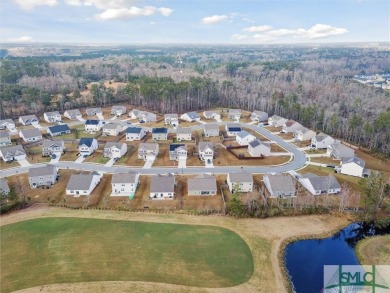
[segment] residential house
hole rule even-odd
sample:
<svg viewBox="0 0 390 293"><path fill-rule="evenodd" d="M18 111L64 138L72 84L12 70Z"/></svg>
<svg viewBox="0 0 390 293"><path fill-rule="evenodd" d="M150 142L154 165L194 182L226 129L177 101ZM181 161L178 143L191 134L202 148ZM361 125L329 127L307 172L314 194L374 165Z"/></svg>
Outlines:
<svg viewBox="0 0 390 293"><path fill-rule="evenodd" d="M248 145L249 143L250 142L256 139L256 137L248 132L249 131L243 130L239 132L238 132L236 136L236 142L241 145Z"/></svg>
<svg viewBox="0 0 390 293"><path fill-rule="evenodd" d="M159 127L161 128L153 128L152 131L152 139L157 141L160 140L167 140L168 138L168 129L163 127Z"/></svg>
<svg viewBox="0 0 390 293"><path fill-rule="evenodd" d="M254 157L269 156L271 152L271 148L270 143L266 142L268 143L263 142L258 139L256 139L248 143L248 151L251 156Z"/></svg>
<svg viewBox="0 0 390 293"><path fill-rule="evenodd" d="M134 109L130 111L128 115L131 119L139 119L140 115L141 115L142 111L137 109Z"/></svg>
<svg viewBox="0 0 390 293"><path fill-rule="evenodd" d="M138 153L138 159L142 159L146 161L149 158L153 158L157 156L159 152L159 145L156 143L141 143L139 144Z"/></svg>
<svg viewBox="0 0 390 293"><path fill-rule="evenodd" d="M301 124L293 120L289 119L289 120L285 122L285 123L282 127L282 128L281 132L286 133L293 133L297 130L303 127Z"/></svg>
<svg viewBox="0 0 390 293"><path fill-rule="evenodd" d="M54 154L58 155L63 153L65 148L64 145L64 141L62 140L57 140L53 141L49 140L44 140L42 143L42 156L50 156Z"/></svg>
<svg viewBox="0 0 390 293"><path fill-rule="evenodd" d="M139 173L130 172L128 173L114 173L112 176L111 184L112 188L112 191L111 196L127 196L131 199L133 199L135 195L139 182Z"/></svg>
<svg viewBox="0 0 390 293"><path fill-rule="evenodd" d="M220 132L219 131L219 125L217 124L204 124L204 136L207 137L218 137Z"/></svg>
<svg viewBox="0 0 390 293"><path fill-rule="evenodd" d="M150 194L149 198L153 200L172 199L174 199L175 195L175 177L172 175L157 175L155 176L151 176L150 190Z"/></svg>
<svg viewBox="0 0 390 293"><path fill-rule="evenodd" d="M350 158L354 157L355 153L354 155L355 151L352 148L348 147L340 142L341 141L336 140L335 142L327 147L327 154L332 158L337 159L335 160L340 160L343 158Z"/></svg>
<svg viewBox="0 0 390 293"><path fill-rule="evenodd" d="M107 123L103 125L102 131L102 135L107 136L118 136L122 129L122 127L120 124L114 123Z"/></svg>
<svg viewBox="0 0 390 293"><path fill-rule="evenodd" d="M214 157L214 147L212 142L199 142L199 158L203 161L209 162L211 163L213 161Z"/></svg>
<svg viewBox="0 0 390 293"><path fill-rule="evenodd" d="M111 158L119 158L123 156L127 153L127 145L126 143L114 142L107 142L105 145L103 153L104 157Z"/></svg>
<svg viewBox="0 0 390 293"><path fill-rule="evenodd" d="M5 120L0 120L0 130L5 130L7 129L13 131L15 128L15 122L14 124L13 120L9 119L3 119Z"/></svg>
<svg viewBox="0 0 390 293"><path fill-rule="evenodd" d="M0 178L0 194L4 196L9 195L10 191L10 190L7 180L4 178Z"/></svg>
<svg viewBox="0 0 390 293"><path fill-rule="evenodd" d="M30 188L35 188L43 186L48 187L52 185L54 185L57 180L57 167L53 165L49 164L47 165L42 167L32 168L29 169L28 176Z"/></svg>
<svg viewBox="0 0 390 293"><path fill-rule="evenodd" d="M111 111L111 115L114 115L118 117L124 114L126 114L127 110L127 108L125 106L121 105L114 105L113 107L112 105Z"/></svg>
<svg viewBox="0 0 390 293"><path fill-rule="evenodd" d="M187 158L187 145L185 144L170 144L169 149L169 156L170 160L175 160L177 161L182 160L186 160Z"/></svg>
<svg viewBox="0 0 390 293"><path fill-rule="evenodd" d="M257 122L268 121L268 113L261 111L256 111L252 112L252 113L250 117L250 120L253 121Z"/></svg>
<svg viewBox="0 0 390 293"><path fill-rule="evenodd" d="M7 131L0 131L0 147L5 146L11 145L12 144L11 139L10 133Z"/></svg>
<svg viewBox="0 0 390 293"><path fill-rule="evenodd" d="M89 116L93 116L102 115L103 113L102 108L98 107L96 108L87 108L86 111L86 115Z"/></svg>
<svg viewBox="0 0 390 293"><path fill-rule="evenodd" d="M359 177L363 177L369 174L369 171L364 168L365 166L365 161L364 161L359 158L355 156L348 158L342 158L341 161L341 165L337 167L336 168L335 170L339 173L347 175Z"/></svg>
<svg viewBox="0 0 390 293"><path fill-rule="evenodd" d="M188 195L191 196L213 196L217 194L217 184L216 179L213 175L205 174L203 173L193 178L189 178L187 181L188 191Z"/></svg>
<svg viewBox="0 0 390 293"><path fill-rule="evenodd" d="M253 188L253 179L252 174L251 174L247 172L238 172L236 173L228 173L227 179L227 183L230 191L231 193L238 192L252 192Z"/></svg>
<svg viewBox="0 0 390 293"><path fill-rule="evenodd" d="M72 132L67 124L63 124L61 125L57 125L49 127L48 128L47 132L53 137L54 136L60 136L65 134L69 134Z"/></svg>
<svg viewBox="0 0 390 293"><path fill-rule="evenodd" d="M299 179L299 181L302 185L304 187L313 195L330 194L335 194L340 192L341 190L341 186L333 175L323 176L319 176L315 174L311 173L307 173L302 175Z"/></svg>
<svg viewBox="0 0 390 293"><path fill-rule="evenodd" d="M42 140L42 135L40 131L36 128L31 128L33 129L24 129L19 132L19 137L23 139L26 142L34 142Z"/></svg>
<svg viewBox="0 0 390 293"><path fill-rule="evenodd" d="M268 124L275 127L283 127L283 125L289 120L282 117L275 115L274 115L268 118Z"/></svg>
<svg viewBox="0 0 390 293"><path fill-rule="evenodd" d="M319 133L311 139L311 147L315 149L326 149L336 141L329 135L323 133Z"/></svg>
<svg viewBox="0 0 390 293"><path fill-rule="evenodd" d="M176 130L176 137L177 141L191 141L192 139L192 132L191 128L182 128L178 127Z"/></svg>
<svg viewBox="0 0 390 293"><path fill-rule="evenodd" d="M299 141L304 141L311 140L316 134L317 133L305 127L302 127L298 129L294 132L294 137Z"/></svg>
<svg viewBox="0 0 390 293"><path fill-rule="evenodd" d="M99 184L101 177L98 172L94 172L90 173L72 174L66 187L66 194L68 195L72 195L76 197L78 197L81 195L90 195L97 185Z"/></svg>
<svg viewBox="0 0 390 293"><path fill-rule="evenodd" d="M86 155L88 156L92 154L98 147L98 143L96 139L94 138L81 138L79 142L79 147L78 145L79 151L79 153L82 155Z"/></svg>
<svg viewBox="0 0 390 293"><path fill-rule="evenodd" d="M228 118L234 120L239 120L241 117L241 110L239 109L229 109L228 112Z"/></svg>
<svg viewBox="0 0 390 293"><path fill-rule="evenodd" d="M101 130L103 126L103 122L100 120L86 120L85 125L85 131L88 132L96 132Z"/></svg>
<svg viewBox="0 0 390 293"><path fill-rule="evenodd" d="M203 114L204 118L207 119L216 119L216 120L221 118L221 114L217 111L204 111Z"/></svg>
<svg viewBox="0 0 390 293"><path fill-rule="evenodd" d="M278 174L274 175L264 175L263 177L263 181L265 186L268 191L270 197L273 198L281 198L294 197L296 194L296 190L295 185L291 176L289 175L281 175Z"/></svg>
<svg viewBox="0 0 390 293"><path fill-rule="evenodd" d="M3 160L3 161L7 162L15 160L24 159L26 158L26 153L22 145L16 145L14 146L0 147L0 156Z"/></svg>
<svg viewBox="0 0 390 293"><path fill-rule="evenodd" d="M179 123L178 114L165 114L164 117L164 124L171 125L175 127L178 126Z"/></svg>
<svg viewBox="0 0 390 293"><path fill-rule="evenodd" d="M45 112L44 115L44 119L46 122L51 123L60 122L62 118L60 113L58 111L55 111L51 112Z"/></svg>
<svg viewBox="0 0 390 293"><path fill-rule="evenodd" d="M200 121L200 116L195 112L189 112L182 114L180 117L181 119L189 122L193 122Z"/></svg>
<svg viewBox="0 0 390 293"><path fill-rule="evenodd" d="M142 139L146 136L146 133L145 129L138 127L128 127L126 130L126 140L129 141L133 141L137 140L138 141Z"/></svg>
<svg viewBox="0 0 390 293"><path fill-rule="evenodd" d="M36 115L27 115L23 116L20 116L19 118L19 122L25 126L32 125L34 125L39 124L39 120Z"/></svg>
<svg viewBox="0 0 390 293"><path fill-rule="evenodd" d="M242 128L239 126L232 124L227 124L225 127L225 129L228 137L229 136L235 136L240 132L242 131Z"/></svg>
<svg viewBox="0 0 390 293"><path fill-rule="evenodd" d="M82 118L82 115L80 111L81 110L75 109L71 110L68 110L64 112L64 117L65 117L71 120L78 120Z"/></svg>
<svg viewBox="0 0 390 293"><path fill-rule="evenodd" d="M129 117L132 119L137 119L142 123L150 122L154 122L157 120L157 116L156 114L144 111L136 110L138 109L134 109L129 113Z"/></svg>

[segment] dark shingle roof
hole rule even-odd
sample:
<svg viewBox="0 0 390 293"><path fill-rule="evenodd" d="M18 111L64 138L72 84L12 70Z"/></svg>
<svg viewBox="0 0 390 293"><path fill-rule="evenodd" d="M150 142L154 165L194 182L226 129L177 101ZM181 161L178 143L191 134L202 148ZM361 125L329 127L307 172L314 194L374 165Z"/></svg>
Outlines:
<svg viewBox="0 0 390 293"><path fill-rule="evenodd" d="M91 147L91 146L93 142L94 138L81 138L79 144L79 146L84 145L89 146L87 147Z"/></svg>
<svg viewBox="0 0 390 293"><path fill-rule="evenodd" d="M129 127L126 129L126 133L134 133L138 134L141 133L142 128L138 127Z"/></svg>
<svg viewBox="0 0 390 293"><path fill-rule="evenodd" d="M98 125L100 122L100 120L86 120L85 124L88 125Z"/></svg>
<svg viewBox="0 0 390 293"><path fill-rule="evenodd" d="M50 132L53 133L57 133L61 132L70 131L70 129L68 125L66 124L62 124L64 125L57 125L49 127Z"/></svg>
<svg viewBox="0 0 390 293"><path fill-rule="evenodd" d="M154 128L152 129L152 133L157 133L155 134L160 133L168 133L168 129L163 127L159 128Z"/></svg>

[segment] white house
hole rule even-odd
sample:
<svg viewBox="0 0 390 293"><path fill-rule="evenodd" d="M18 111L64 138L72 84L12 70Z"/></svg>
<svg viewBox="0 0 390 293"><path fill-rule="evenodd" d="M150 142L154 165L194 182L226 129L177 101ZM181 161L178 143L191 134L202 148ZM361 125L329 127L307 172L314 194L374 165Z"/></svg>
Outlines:
<svg viewBox="0 0 390 293"><path fill-rule="evenodd" d="M88 156L92 154L98 147L98 143L96 139L94 138L81 138L79 142L79 147L78 145L79 151L79 153L82 155L86 155Z"/></svg>
<svg viewBox="0 0 390 293"><path fill-rule="evenodd" d="M249 143L250 142L256 139L256 137L248 132L249 131L243 130L239 132L238 132L236 136L236 142L241 145L248 145Z"/></svg>
<svg viewBox="0 0 390 293"><path fill-rule="evenodd" d="M89 116L93 116L102 115L103 113L102 108L98 107L96 108L87 108L86 111L86 115Z"/></svg>
<svg viewBox="0 0 390 293"><path fill-rule="evenodd" d="M216 120L221 118L221 114L217 111L204 111L203 114L204 118L207 119L216 119Z"/></svg>
<svg viewBox="0 0 390 293"><path fill-rule="evenodd" d="M77 120L82 118L82 115L80 111L81 110L75 109L71 110L68 110L64 112L64 117L65 117L71 120Z"/></svg>
<svg viewBox="0 0 390 293"><path fill-rule="evenodd" d="M354 157L354 151L352 148L348 147L340 142L341 141L336 140L335 142L327 147L327 154L331 157L335 159L340 160L343 158L350 158Z"/></svg>
<svg viewBox="0 0 390 293"><path fill-rule="evenodd" d="M32 125L40 124L39 123L39 119L35 116L37 115L26 115L24 116L20 116L19 118L19 122L25 126Z"/></svg>
<svg viewBox="0 0 390 293"><path fill-rule="evenodd" d="M29 168L28 176L30 188L36 188L41 186L45 186L49 187L53 185L57 182L57 167L53 165L49 164L41 167L31 168Z"/></svg>
<svg viewBox="0 0 390 293"><path fill-rule="evenodd" d="M361 177L366 176L364 175L368 174L367 170L365 170L365 161L364 161L359 158L355 156L354 157L348 158L342 158L340 166L336 167L336 171L339 173L352 176Z"/></svg>
<svg viewBox="0 0 390 293"><path fill-rule="evenodd" d="M112 105L111 111L111 115L114 115L118 117L126 113L127 112L127 108L125 106L119 105L114 105L113 107Z"/></svg>
<svg viewBox="0 0 390 293"><path fill-rule="evenodd" d="M138 159L142 159L146 161L149 158L153 157L153 158L157 156L159 152L159 145L156 143L141 143L139 144L138 153Z"/></svg>
<svg viewBox="0 0 390 293"><path fill-rule="evenodd" d="M289 175L281 175L277 174L275 175L264 175L263 178L263 182L271 198L285 198L294 197L296 194L296 190L295 185L291 176Z"/></svg>
<svg viewBox="0 0 390 293"><path fill-rule="evenodd" d="M168 138L168 129L164 127L160 127L158 128L152 128L152 139L157 141L160 140L167 140Z"/></svg>
<svg viewBox="0 0 390 293"><path fill-rule="evenodd" d="M58 111L54 111L52 112L45 112L44 115L44 120L49 123L60 122L62 118L60 113Z"/></svg>
<svg viewBox="0 0 390 293"><path fill-rule="evenodd" d="M256 139L248 143L248 152L252 157L269 156L271 152L271 148L270 143L266 142L268 143L263 142L258 139Z"/></svg>
<svg viewBox="0 0 390 293"><path fill-rule="evenodd" d="M281 132L286 133L293 133L297 130L303 127L301 124L291 119L284 123L284 126L283 124L282 128Z"/></svg>
<svg viewBox="0 0 390 293"><path fill-rule="evenodd" d="M122 129L122 127L120 124L114 123L106 123L105 125L104 123L102 130L102 134L105 136L118 136Z"/></svg>
<svg viewBox="0 0 390 293"><path fill-rule="evenodd" d="M64 145L64 141L62 140L57 140L53 141L49 140L44 140L42 143L42 156L50 156L54 154L59 155L63 153L65 148Z"/></svg>
<svg viewBox="0 0 390 293"><path fill-rule="evenodd" d="M227 182L230 192L233 193L237 191L240 192L252 192L253 188L253 179L252 174L245 172L238 172L236 173L228 173L227 180Z"/></svg>
<svg viewBox="0 0 390 293"><path fill-rule="evenodd" d="M174 176L170 175L158 175L154 176L151 176L150 191L150 193L149 198L153 200L174 199L175 195L175 186L176 184Z"/></svg>
<svg viewBox="0 0 390 293"><path fill-rule="evenodd" d="M10 133L7 131L0 131L0 147L5 146L11 145L12 144L11 139Z"/></svg>
<svg viewBox="0 0 390 293"><path fill-rule="evenodd" d="M229 119L231 119L237 121L241 118L241 110L239 109L229 109L228 111L228 115Z"/></svg>
<svg viewBox="0 0 390 293"><path fill-rule="evenodd" d="M251 122L252 121L260 122L263 121L267 121L268 119L268 113L261 111L253 111L250 117Z"/></svg>
<svg viewBox="0 0 390 293"><path fill-rule="evenodd" d="M288 119L275 115L274 115L268 118L268 124L275 127L283 127L283 126L288 120Z"/></svg>
<svg viewBox="0 0 390 293"><path fill-rule="evenodd" d="M130 172L128 173L115 173L113 174L111 182L112 190L111 196L127 196L131 199L133 199L135 195L139 182L139 174L137 173Z"/></svg>
<svg viewBox="0 0 390 293"><path fill-rule="evenodd" d="M200 121L200 116L195 112L188 112L183 114L179 117L183 120L190 122Z"/></svg>
<svg viewBox="0 0 390 293"><path fill-rule="evenodd" d="M15 160L24 159L26 158L26 153L22 145L14 145L16 146L12 146L0 147L0 156L3 160L3 161L7 162Z"/></svg>
<svg viewBox="0 0 390 293"><path fill-rule="evenodd" d="M47 132L52 136L59 136L65 134L69 134L72 132L67 124L63 124L61 125L55 125L47 128Z"/></svg>
<svg viewBox="0 0 390 293"><path fill-rule="evenodd" d="M217 124L207 123L209 124L204 124L204 136L207 137L215 137L219 136L219 125Z"/></svg>
<svg viewBox="0 0 390 293"><path fill-rule="evenodd" d="M10 191L10 189L7 181L6 178L0 178L0 195L5 195L5 196L9 195Z"/></svg>
<svg viewBox="0 0 390 293"><path fill-rule="evenodd" d="M74 197L78 197L82 195L90 195L97 185L99 184L101 177L97 172L94 172L90 173L72 174L66 187L66 194L69 195L73 195Z"/></svg>
<svg viewBox="0 0 390 293"><path fill-rule="evenodd" d="M298 129L294 132L294 137L299 141L304 141L311 140L316 134L317 133L305 127L302 127Z"/></svg>
<svg viewBox="0 0 390 293"><path fill-rule="evenodd" d="M181 160L186 160L187 158L187 145L185 144L170 144L169 149L169 156L170 160L180 161Z"/></svg>
<svg viewBox="0 0 390 293"><path fill-rule="evenodd" d="M214 147L212 142L199 142L199 157L202 161L211 162L213 161L214 157Z"/></svg>
<svg viewBox="0 0 390 293"><path fill-rule="evenodd" d="M326 176L319 176L312 173L307 173L302 175L299 179L299 181L302 185L304 187L313 195L330 194L335 194L340 192L341 191L341 187L340 185L334 176L330 175Z"/></svg>
<svg viewBox="0 0 390 293"><path fill-rule="evenodd" d="M129 111L129 117L132 119L137 119L141 122L143 123L150 122L154 122L157 120L157 116L156 114L144 111L141 111L137 109L133 109L130 113Z"/></svg>
<svg viewBox="0 0 390 293"><path fill-rule="evenodd" d="M126 140L129 141L138 141L144 138L146 134L146 133L145 129L138 127L128 127L126 130Z"/></svg>
<svg viewBox="0 0 390 293"><path fill-rule="evenodd" d="M168 125L177 126L178 126L179 122L178 114L165 114L164 117L164 124Z"/></svg>
<svg viewBox="0 0 390 293"><path fill-rule="evenodd" d="M32 128L30 129L24 129L19 132L19 137L23 139L26 142L34 142L42 140L42 135L40 131L36 128Z"/></svg>
<svg viewBox="0 0 390 293"><path fill-rule="evenodd" d="M217 194L217 185L216 178L212 175L205 174L203 173L193 178L189 178L187 181L188 191L188 195L191 196L213 196Z"/></svg>
<svg viewBox="0 0 390 293"><path fill-rule="evenodd" d="M227 124L225 127L225 129L228 137L229 136L235 136L240 132L242 131L242 128L239 126L232 124Z"/></svg>
<svg viewBox="0 0 390 293"><path fill-rule="evenodd" d="M103 126L103 122L100 120L86 120L85 125L85 131L88 132L96 132L101 130Z"/></svg>
<svg viewBox="0 0 390 293"><path fill-rule="evenodd" d="M176 137L177 141L191 141L192 139L192 133L191 128L182 128L178 127L176 130Z"/></svg>
<svg viewBox="0 0 390 293"><path fill-rule="evenodd" d="M107 142L105 145L103 152L103 156L109 158L120 158L126 154L127 152L127 145L126 143L114 142Z"/></svg>
<svg viewBox="0 0 390 293"><path fill-rule="evenodd" d="M3 119L5 120L0 120L0 130L5 130L7 129L11 131L15 130L15 122L14 124L13 120L9 119Z"/></svg>
<svg viewBox="0 0 390 293"><path fill-rule="evenodd" d="M311 147L315 149L326 149L336 141L330 136L323 133L319 133L311 139Z"/></svg>

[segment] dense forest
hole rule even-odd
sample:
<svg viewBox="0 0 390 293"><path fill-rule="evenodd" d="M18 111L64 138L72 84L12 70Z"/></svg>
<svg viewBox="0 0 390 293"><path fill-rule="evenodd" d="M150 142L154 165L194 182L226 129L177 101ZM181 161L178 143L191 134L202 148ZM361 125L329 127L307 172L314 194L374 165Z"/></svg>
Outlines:
<svg viewBox="0 0 390 293"><path fill-rule="evenodd" d="M350 78L356 74L379 74L388 72L390 65L390 51L352 47L290 47L286 46L262 47L237 47L212 46L208 47L170 47L164 48L152 47L86 48L72 55L74 48L62 49L63 55L30 54L33 56L18 57L6 52L2 54L0 72L1 86L0 118L17 118L20 114L41 113L46 110L58 110L95 105L103 106L118 103L127 103L163 113L205 109L216 107L230 107L248 110L262 110L296 120L308 127L334 136L383 154L390 155L390 92L356 83ZM104 81L121 82L117 90L105 85ZM92 81L87 95L83 94Z"/></svg>

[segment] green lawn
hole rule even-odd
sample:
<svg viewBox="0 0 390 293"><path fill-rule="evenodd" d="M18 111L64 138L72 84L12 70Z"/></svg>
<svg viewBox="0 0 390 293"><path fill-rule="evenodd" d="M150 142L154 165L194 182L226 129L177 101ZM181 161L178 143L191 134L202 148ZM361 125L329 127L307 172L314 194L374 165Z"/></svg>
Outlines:
<svg viewBox="0 0 390 293"><path fill-rule="evenodd" d="M204 287L224 287L233 286L248 281L252 274L254 266L251 252L244 240L235 233L227 229L211 226L199 226L137 222L93 219L69 218L42 218L8 225L0 227L1 243L1 292L8 292L25 288L54 283L100 281L138 281L159 282Z"/></svg>

